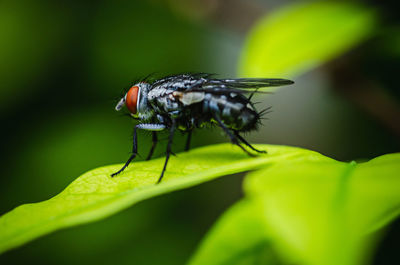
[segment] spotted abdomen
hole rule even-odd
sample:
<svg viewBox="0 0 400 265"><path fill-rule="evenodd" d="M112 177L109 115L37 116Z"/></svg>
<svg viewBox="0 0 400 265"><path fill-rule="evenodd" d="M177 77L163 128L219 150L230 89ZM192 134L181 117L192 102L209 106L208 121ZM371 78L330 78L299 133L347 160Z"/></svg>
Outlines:
<svg viewBox="0 0 400 265"><path fill-rule="evenodd" d="M231 93L228 95L217 95L209 93L206 93L204 98L203 105L203 111L210 113L213 118L216 114L228 128L239 131L249 131L255 129L260 117L253 105L246 97L241 94Z"/></svg>

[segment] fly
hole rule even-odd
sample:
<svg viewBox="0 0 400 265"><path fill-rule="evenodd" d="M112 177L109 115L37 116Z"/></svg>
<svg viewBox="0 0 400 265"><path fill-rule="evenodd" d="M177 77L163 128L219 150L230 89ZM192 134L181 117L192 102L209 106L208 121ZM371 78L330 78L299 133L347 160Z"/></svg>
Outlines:
<svg viewBox="0 0 400 265"><path fill-rule="evenodd" d="M178 130L187 133L186 152L190 147L191 135L193 130L211 124L217 124L227 135L233 144L238 145L246 154L253 155L243 145L258 153L266 153L265 151L256 149L239 134L256 130L264 111L257 112L251 99L254 93L266 93L257 90L265 87L280 86L293 84L295 82L284 79L249 78L227 79L217 79L209 74L198 73L200 74L184 74L169 76L151 82L143 81L132 86L116 106L117 112L125 106L133 117L140 122L134 128L132 154L122 168L111 175L112 177L122 172L137 155L137 129L152 131L152 145L146 160L151 159L158 140L157 131L169 130L169 135L166 153L166 157L162 171L157 183L161 182L167 166L171 151L174 133Z"/></svg>

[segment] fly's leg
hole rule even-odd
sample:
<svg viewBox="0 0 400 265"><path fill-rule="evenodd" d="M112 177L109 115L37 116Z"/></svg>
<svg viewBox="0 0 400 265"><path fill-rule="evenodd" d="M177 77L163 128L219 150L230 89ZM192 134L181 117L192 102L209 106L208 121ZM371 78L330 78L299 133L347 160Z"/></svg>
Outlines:
<svg viewBox="0 0 400 265"><path fill-rule="evenodd" d="M187 142L186 140L185 149L183 150L188 151L189 151L190 147L191 138L192 134L192 133L191 129L188 133Z"/></svg>
<svg viewBox="0 0 400 265"><path fill-rule="evenodd" d="M218 115L214 115L214 119L216 120L219 125L230 138L232 143L238 146L246 153L250 156L255 156L249 152L242 146L238 140L238 138L233 134L232 133L226 126L219 117Z"/></svg>
<svg viewBox="0 0 400 265"><path fill-rule="evenodd" d="M133 147L131 156L129 158L122 168L118 171L112 174L111 173L111 177L113 177L119 174L123 171L125 170L125 169L131 162L136 156L137 154L137 131L138 127L136 126L135 125L133 136Z"/></svg>
<svg viewBox="0 0 400 265"><path fill-rule="evenodd" d="M242 142L251 149L258 153L268 153L264 150L259 150L255 148L249 143L240 135L238 131L234 131L235 136Z"/></svg>
<svg viewBox="0 0 400 265"><path fill-rule="evenodd" d="M166 159L160 176L157 182L157 184L160 183L163 177L166 170L167 164L171 153L171 148L173 140L174 133L176 128L176 124L175 120L172 120L172 125L170 129L169 139L168 140L166 154Z"/></svg>
<svg viewBox="0 0 400 265"><path fill-rule="evenodd" d="M156 130L155 132L154 130L152 133L152 145L149 153L146 159L146 160L150 160L152 156L158 141L157 134Z"/></svg>
<svg viewBox="0 0 400 265"><path fill-rule="evenodd" d="M133 147L131 156L129 158L122 168L118 171L110 175L113 177L119 174L125 170L125 169L137 155L137 129L140 129L152 131L160 131L164 129L165 129L165 125L161 124L139 124L135 126L133 136Z"/></svg>

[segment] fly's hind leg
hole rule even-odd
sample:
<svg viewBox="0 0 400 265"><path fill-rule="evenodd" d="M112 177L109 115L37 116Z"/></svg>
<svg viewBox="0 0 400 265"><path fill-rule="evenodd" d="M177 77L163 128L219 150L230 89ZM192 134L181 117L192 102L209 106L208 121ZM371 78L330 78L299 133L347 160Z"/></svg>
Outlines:
<svg viewBox="0 0 400 265"><path fill-rule="evenodd" d="M214 115L214 119L216 120L219 125L229 137L230 138L232 143L238 146L246 153L250 156L254 156L254 155L244 148L240 143L237 136L230 131L222 121L219 117L218 115Z"/></svg>
<svg viewBox="0 0 400 265"><path fill-rule="evenodd" d="M247 146L251 149L258 153L264 153L264 154L268 152L264 150L259 150L255 148L240 135L238 131L235 130L234 133L237 138Z"/></svg>

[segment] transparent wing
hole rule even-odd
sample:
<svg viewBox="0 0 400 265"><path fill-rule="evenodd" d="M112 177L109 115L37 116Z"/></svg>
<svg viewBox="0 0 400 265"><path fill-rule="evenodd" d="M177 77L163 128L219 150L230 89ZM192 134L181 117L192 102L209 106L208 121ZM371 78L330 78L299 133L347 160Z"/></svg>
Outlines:
<svg viewBox="0 0 400 265"><path fill-rule="evenodd" d="M293 84L293 81L285 79L255 78L220 79L214 78L213 74L199 73L194 74L183 74L168 76L155 81L152 85L153 88L159 88L170 89L183 92L204 92L216 94L239 93L270 93L265 91L259 91L260 88L281 86Z"/></svg>
<svg viewBox="0 0 400 265"><path fill-rule="evenodd" d="M209 79L205 82L197 86L191 87L188 91L201 91L215 93L219 94L230 93L270 93L266 91L260 91L257 89L268 87L275 87L279 86L290 85L294 83L293 81L285 79L278 79L256 78L240 78L236 79Z"/></svg>
<svg viewBox="0 0 400 265"><path fill-rule="evenodd" d="M279 86L290 85L294 83L293 81L285 79L281 79L275 78L276 79L260 78L241 78L237 79L224 79L220 80L231 85L246 88L244 87L253 88L270 87Z"/></svg>

